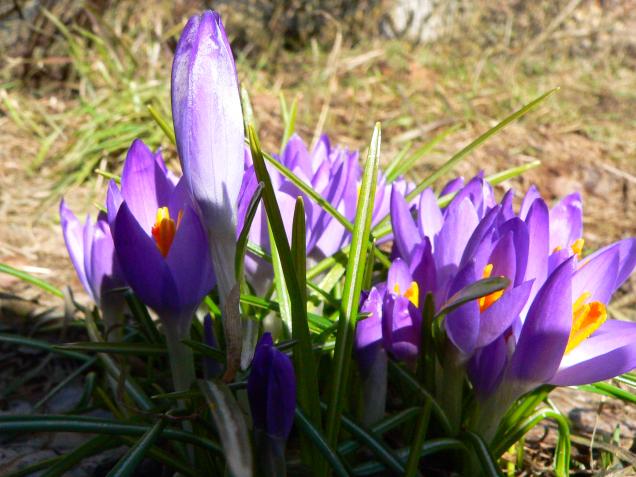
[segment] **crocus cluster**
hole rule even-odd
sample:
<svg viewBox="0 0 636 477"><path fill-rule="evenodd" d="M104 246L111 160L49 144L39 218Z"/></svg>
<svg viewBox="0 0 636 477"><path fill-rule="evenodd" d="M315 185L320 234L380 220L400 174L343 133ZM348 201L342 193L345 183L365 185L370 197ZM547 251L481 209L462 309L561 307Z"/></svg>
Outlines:
<svg viewBox="0 0 636 477"><path fill-rule="evenodd" d="M608 319L607 304L615 290L626 280L636 265L636 239L627 239L603 248L588 256L583 256L582 203L578 193L570 194L550 209L534 187L524 197L518 214L512 208L512 190L496 203L492 190L480 175L463 185L455 180L441 194L455 193L447 207L439 207L437 197L431 189L424 190L414 208L410 207L402 195L394 189L391 198L391 217L394 234L394 258L386 280L369 291L360 308L368 316L357 323L356 347L362 373L367 375L381 350L398 360L413 362L421 352L421 329L424 297L430 293L437 313L462 290L485 278L501 277L508 279L509 286L462 305L445 314L443 330L451 347L441 366L466 372L485 411L476 428L490 438L498 416L518 397L542 384L567 385L586 384L610 378L636 367L636 324Z"/></svg>

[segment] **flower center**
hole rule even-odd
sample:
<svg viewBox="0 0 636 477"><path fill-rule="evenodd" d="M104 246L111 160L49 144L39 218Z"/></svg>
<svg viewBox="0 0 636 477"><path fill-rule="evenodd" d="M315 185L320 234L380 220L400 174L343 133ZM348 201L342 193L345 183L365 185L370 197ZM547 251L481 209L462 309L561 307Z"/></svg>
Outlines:
<svg viewBox="0 0 636 477"><path fill-rule="evenodd" d="M409 300L414 306L419 307L419 288L416 282L412 281L406 291L402 295L398 282L394 286L394 292L398 295L403 296Z"/></svg>
<svg viewBox="0 0 636 477"><path fill-rule="evenodd" d="M157 210L156 221L151 230L152 236L159 250L163 257L166 257L171 247L177 230L180 224L182 216L182 211L179 211L176 224L170 217L169 209L166 207L162 207Z"/></svg>
<svg viewBox="0 0 636 477"><path fill-rule="evenodd" d="M584 246L584 238L580 238L576 240L570 245L572 252L576 255L578 259L581 259L582 255L582 251ZM561 250L563 248L560 246L558 246L554 248L553 253Z"/></svg>
<svg viewBox="0 0 636 477"><path fill-rule="evenodd" d="M607 311L605 305L600 302L585 303L591 294L589 292L585 292L577 299L573 305L572 322L572 326L568 342L565 353L568 353L586 339L602 325L607 318Z"/></svg>
<svg viewBox="0 0 636 477"><path fill-rule="evenodd" d="M480 312L483 312L487 309L498 300L500 299L504 292L504 290L499 290L480 298L479 301ZM493 268L493 264L487 264L484 268L482 278L490 278Z"/></svg>

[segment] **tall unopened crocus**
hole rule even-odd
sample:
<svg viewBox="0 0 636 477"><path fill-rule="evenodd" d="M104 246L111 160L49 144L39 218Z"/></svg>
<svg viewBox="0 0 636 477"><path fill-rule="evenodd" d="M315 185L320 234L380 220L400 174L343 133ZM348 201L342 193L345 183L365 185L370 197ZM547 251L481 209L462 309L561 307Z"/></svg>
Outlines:
<svg viewBox="0 0 636 477"><path fill-rule="evenodd" d="M218 12L206 11L202 15L191 17L184 28L176 49L172 70L172 111L178 151L184 175L185 184L201 215L205 229L209 238L210 252L218 282L220 299L223 304L235 282L234 261L236 244L237 200L243 174L244 150L244 136L243 121L236 69L231 49Z"/></svg>
<svg viewBox="0 0 636 477"><path fill-rule="evenodd" d="M107 201L109 220L120 265L127 282L141 300L159 315L164 329L171 357L171 363L176 388L188 388L194 376L191 352L181 341L188 334L193 314L203 298L214 286L214 279L206 234L198 215L193 207L183 177L175 186L162 166L162 161L152 153L142 141L136 139L129 149L121 179L121 192L114 183L110 182Z"/></svg>
<svg viewBox="0 0 636 477"><path fill-rule="evenodd" d="M247 391L255 434L257 449L263 463L263 468L267 475L274 476L285 475L285 459L284 455L285 445L293 425L296 406L296 381L292 363L288 356L278 350L273 344L271 334L265 333L261 338L256 347L247 386Z"/></svg>
<svg viewBox="0 0 636 477"><path fill-rule="evenodd" d="M114 252L114 244L105 214L100 213L95 224L88 215L83 226L75 215L68 208L62 199L59 211L64 238L68 252L79 279L87 293L102 311L102 315L108 328L114 326L118 321L124 306L124 300L120 289L126 285L116 256Z"/></svg>

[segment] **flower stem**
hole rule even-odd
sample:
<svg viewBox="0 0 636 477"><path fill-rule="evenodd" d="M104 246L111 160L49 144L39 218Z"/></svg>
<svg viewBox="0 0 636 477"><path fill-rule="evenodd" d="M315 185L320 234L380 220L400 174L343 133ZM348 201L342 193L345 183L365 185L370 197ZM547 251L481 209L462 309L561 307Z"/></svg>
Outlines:
<svg viewBox="0 0 636 477"><path fill-rule="evenodd" d="M189 390L191 385L195 378L194 361L192 349L181 342L187 337L190 331L186 329L185 333L181 333L176 329L165 329L166 340L174 388L175 392L179 392Z"/></svg>

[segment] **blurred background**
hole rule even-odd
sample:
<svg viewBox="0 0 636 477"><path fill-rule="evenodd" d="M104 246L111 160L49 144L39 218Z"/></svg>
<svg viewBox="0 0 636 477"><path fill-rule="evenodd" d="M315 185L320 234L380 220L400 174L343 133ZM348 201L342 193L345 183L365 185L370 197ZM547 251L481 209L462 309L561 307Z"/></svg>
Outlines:
<svg viewBox="0 0 636 477"><path fill-rule="evenodd" d="M534 182L550 200L580 189L585 203L585 235L587 250L636 233L636 1L583 0L533 1L439 0L312 0L236 1L0 0L0 261L27 270L58 285L78 285L65 252L56 209L63 193L76 213L97 212L94 203L102 203L106 180L93 172L97 168L117 174L131 140L140 136L153 148L161 147L173 168L178 168L175 151L148 112L149 104L169 118L170 112L169 84L172 56L179 34L188 16L209 7L221 11L236 58L241 84L250 94L263 143L271 152L278 152L282 135L281 100L298 100L297 130L309 144L327 132L335 143L365 149L374 121L382 121L384 164L406 147L415 149L446 130L446 137L412 169L413 179L424 175L510 113L557 85L562 89L539 108L482 145L457 170L467 176L483 169L488 174L539 159L542 166L511 182L520 192ZM615 302L615 315L632 318L635 298L633 282ZM0 276L0 288L37 301L39 296L8 276Z"/></svg>

